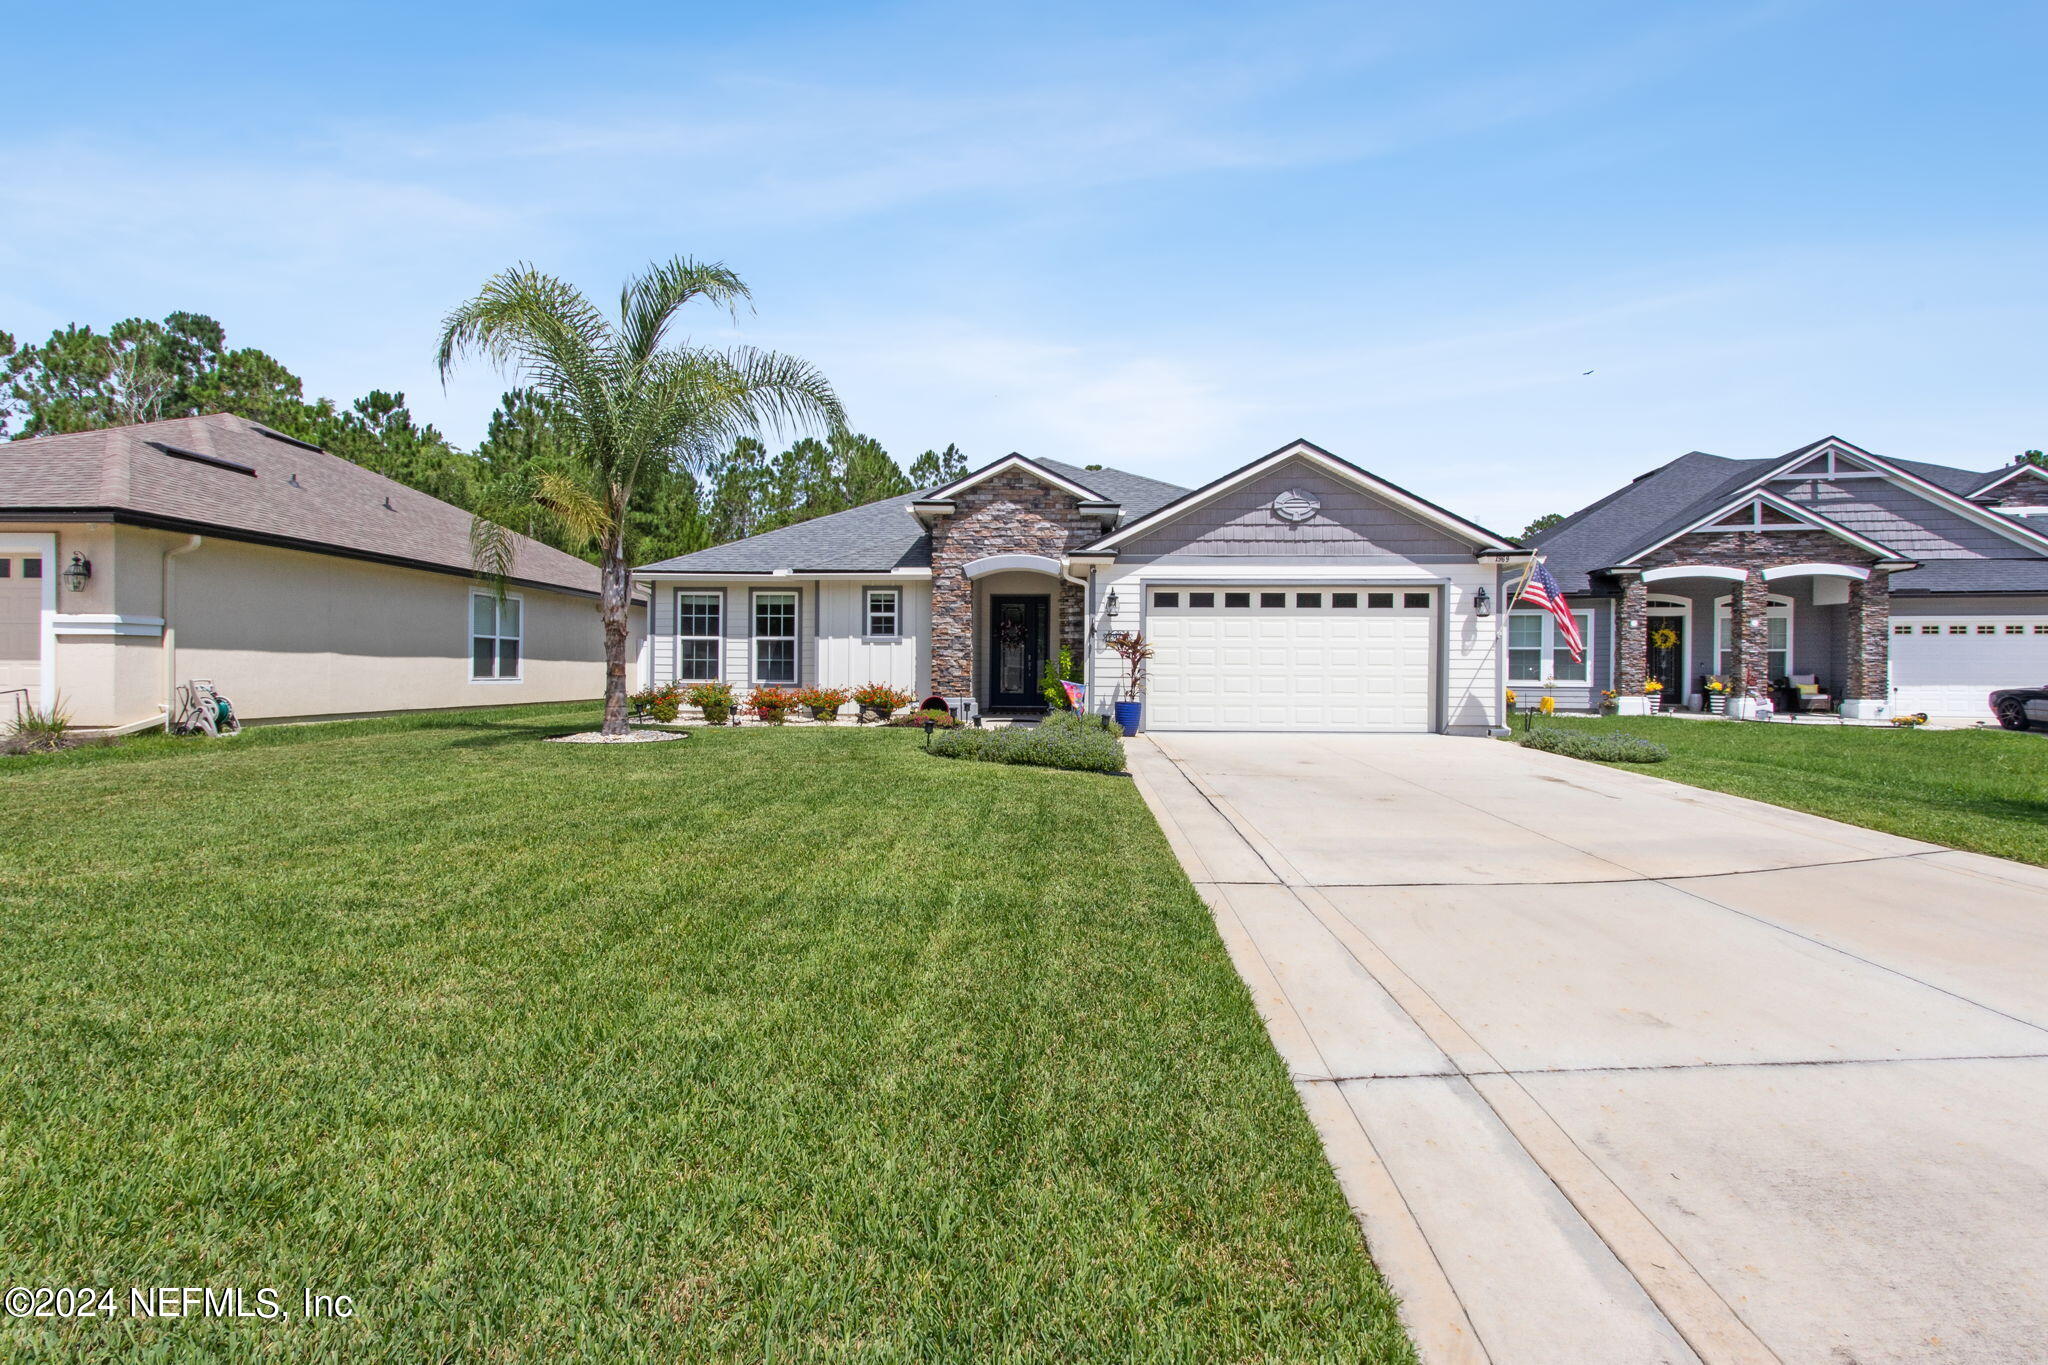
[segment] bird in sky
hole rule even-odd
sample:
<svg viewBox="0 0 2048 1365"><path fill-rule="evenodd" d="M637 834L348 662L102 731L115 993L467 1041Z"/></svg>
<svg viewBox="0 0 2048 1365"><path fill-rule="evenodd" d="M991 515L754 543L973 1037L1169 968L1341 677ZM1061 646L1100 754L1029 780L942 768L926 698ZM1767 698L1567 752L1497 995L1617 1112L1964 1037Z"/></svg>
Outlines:
<svg viewBox="0 0 2048 1365"><path fill-rule="evenodd" d="M1584 375L1590 375L1596 371L1590 369L1581 373Z"/></svg>

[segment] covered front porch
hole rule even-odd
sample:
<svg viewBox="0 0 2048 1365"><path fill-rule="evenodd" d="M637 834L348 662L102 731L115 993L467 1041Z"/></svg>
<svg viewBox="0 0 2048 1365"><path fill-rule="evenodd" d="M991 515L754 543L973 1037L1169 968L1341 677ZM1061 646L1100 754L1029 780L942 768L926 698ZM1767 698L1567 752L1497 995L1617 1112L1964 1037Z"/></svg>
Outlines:
<svg viewBox="0 0 2048 1365"><path fill-rule="evenodd" d="M1889 615L1888 570L1878 565L1840 562L1799 562L1756 565L1676 563L1646 569L1627 578L1616 623L1616 691L1624 698L1641 696L1652 681L1665 708L1748 716L1765 711L1876 720L1886 711Z"/></svg>
<svg viewBox="0 0 2048 1365"><path fill-rule="evenodd" d="M1045 554L1009 553L984 556L961 565L952 581L942 580L935 595L932 672L949 704L972 700L974 710L991 718L1028 718L1044 714L1048 705L1044 690L1050 668L1056 676L1062 669L1062 656L1077 662L1085 658L1086 596L1082 585L1069 576L1061 560Z"/></svg>

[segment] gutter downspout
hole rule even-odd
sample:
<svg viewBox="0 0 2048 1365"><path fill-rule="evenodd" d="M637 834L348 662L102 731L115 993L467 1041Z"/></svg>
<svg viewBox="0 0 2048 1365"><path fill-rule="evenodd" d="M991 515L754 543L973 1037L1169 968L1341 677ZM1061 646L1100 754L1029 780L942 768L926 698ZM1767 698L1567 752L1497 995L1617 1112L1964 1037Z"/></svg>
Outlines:
<svg viewBox="0 0 2048 1365"><path fill-rule="evenodd" d="M198 549L204 544L204 536L195 534L188 537L186 543L168 551L163 555L161 592L164 623L162 631L162 651L164 659L162 718L160 722L167 731L171 723L176 691L176 641L174 604L176 558Z"/></svg>

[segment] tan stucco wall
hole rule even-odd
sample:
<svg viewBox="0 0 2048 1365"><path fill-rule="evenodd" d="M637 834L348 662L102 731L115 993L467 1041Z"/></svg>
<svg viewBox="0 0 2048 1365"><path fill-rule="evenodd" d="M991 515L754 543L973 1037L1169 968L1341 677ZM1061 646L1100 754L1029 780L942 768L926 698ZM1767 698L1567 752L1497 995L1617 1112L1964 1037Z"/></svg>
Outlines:
<svg viewBox="0 0 2048 1365"><path fill-rule="evenodd" d="M523 678L513 683L469 680L469 581L462 577L207 537L200 548L177 558L170 612L163 609L164 554L188 541L184 535L123 526L7 524L9 529L55 530L59 537L58 570L78 548L93 561L93 579L84 592L58 591L60 613L169 618L175 644L176 682L210 678L249 721L597 698L603 690L602 635L594 600L529 588L511 590L524 603ZM57 642L57 687L78 726L107 729L159 717L165 694L165 650L162 636L62 635ZM644 630L644 613L635 609L628 670Z"/></svg>

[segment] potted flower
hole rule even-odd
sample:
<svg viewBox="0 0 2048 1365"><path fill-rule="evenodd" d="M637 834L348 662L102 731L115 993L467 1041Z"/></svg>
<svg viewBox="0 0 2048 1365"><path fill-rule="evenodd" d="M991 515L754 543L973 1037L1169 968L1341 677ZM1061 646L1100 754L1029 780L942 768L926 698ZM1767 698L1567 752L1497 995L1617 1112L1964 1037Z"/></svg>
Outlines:
<svg viewBox="0 0 2048 1365"><path fill-rule="evenodd" d="M887 722L896 710L911 704L914 698L911 693L883 683L870 683L853 690L852 697L864 713L872 711L878 721Z"/></svg>
<svg viewBox="0 0 2048 1365"><path fill-rule="evenodd" d="M1617 713L1619 709L1619 693L1613 689L1602 689L1599 709L1602 715L1612 715Z"/></svg>
<svg viewBox="0 0 2048 1365"><path fill-rule="evenodd" d="M691 684L682 695L690 704L699 708L706 723L713 725L726 725L733 714L735 701L732 685L724 681L709 681Z"/></svg>
<svg viewBox="0 0 2048 1365"><path fill-rule="evenodd" d="M1653 678L1646 681L1642 687L1649 711L1654 713L1660 709L1663 684L1658 680Z"/></svg>
<svg viewBox="0 0 2048 1365"><path fill-rule="evenodd" d="M820 722L829 722L836 719L839 711L850 698L851 694L847 689L811 686L800 689L795 693L797 704L809 712L813 720Z"/></svg>
<svg viewBox="0 0 2048 1365"><path fill-rule="evenodd" d="M780 725L786 723L789 713L800 705L797 692L773 685L761 685L754 689L750 698L750 707L761 721L769 724Z"/></svg>
<svg viewBox="0 0 2048 1365"><path fill-rule="evenodd" d="M1142 700L1147 663L1156 650L1138 631L1116 631L1105 637L1105 645L1123 660L1125 667L1118 698L1114 704L1115 718L1125 737L1134 737L1138 732L1142 717Z"/></svg>
<svg viewBox="0 0 2048 1365"><path fill-rule="evenodd" d="M1719 675L1713 675L1706 680L1705 687L1707 692L1709 709L1712 714L1721 715L1726 714L1729 686L1727 679Z"/></svg>

